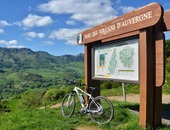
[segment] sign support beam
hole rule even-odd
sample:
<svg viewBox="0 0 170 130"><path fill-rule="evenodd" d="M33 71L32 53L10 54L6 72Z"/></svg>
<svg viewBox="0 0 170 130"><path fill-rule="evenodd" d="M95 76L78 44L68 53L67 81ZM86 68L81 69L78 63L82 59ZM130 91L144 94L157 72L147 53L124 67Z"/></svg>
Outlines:
<svg viewBox="0 0 170 130"><path fill-rule="evenodd" d="M155 73L155 68L152 66L155 66L154 55L155 50L154 49L153 32L153 28L149 28L145 30L142 30L140 33L140 71L140 125L145 128L149 126L154 126L154 118L153 120L154 114L154 91L155 81L154 77Z"/></svg>
<svg viewBox="0 0 170 130"><path fill-rule="evenodd" d="M155 57L156 61L156 77L155 90L154 107L154 120L155 118L154 122L155 128L159 126L161 124L162 110L162 85L164 84L165 78L165 74L164 76L165 70L165 61L164 57L165 53L165 36L163 32L155 32L155 44L156 48L155 46L156 59Z"/></svg>
<svg viewBox="0 0 170 130"><path fill-rule="evenodd" d="M91 92L89 88L90 87L95 87L99 89L95 90L95 93L92 94L94 94L93 96L95 97L100 95L100 81L98 80L92 80L92 70L91 63L92 65L91 54L91 44L88 44L84 46L84 66L85 76L84 74L85 78L85 85L86 83L85 90L87 92ZM87 103L88 100L87 97L85 97Z"/></svg>

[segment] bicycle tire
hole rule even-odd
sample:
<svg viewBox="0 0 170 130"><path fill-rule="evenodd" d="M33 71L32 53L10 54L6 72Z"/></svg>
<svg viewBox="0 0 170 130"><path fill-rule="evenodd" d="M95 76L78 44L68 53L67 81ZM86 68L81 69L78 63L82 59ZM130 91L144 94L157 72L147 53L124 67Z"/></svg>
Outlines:
<svg viewBox="0 0 170 130"><path fill-rule="evenodd" d="M69 94L68 94L63 98L61 110L62 111L62 115L65 117L67 117L67 118L72 116L74 112L76 104L75 100L75 96L71 93Z"/></svg>
<svg viewBox="0 0 170 130"><path fill-rule="evenodd" d="M92 111L98 110L97 105L96 107L96 102L101 108L101 110L97 112L90 112L89 115L91 119L95 122L99 124L104 124L108 123L112 120L114 113L114 108L111 102L108 98L101 96L97 96L99 97L95 97L93 101L92 99L89 105L89 110Z"/></svg>

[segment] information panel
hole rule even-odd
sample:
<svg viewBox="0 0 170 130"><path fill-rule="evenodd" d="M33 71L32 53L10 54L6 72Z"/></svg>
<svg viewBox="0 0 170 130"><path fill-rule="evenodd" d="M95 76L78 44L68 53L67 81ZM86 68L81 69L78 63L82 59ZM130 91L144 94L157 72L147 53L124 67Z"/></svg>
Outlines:
<svg viewBox="0 0 170 130"><path fill-rule="evenodd" d="M113 43L111 42L106 45L98 46L96 46L92 48L93 54L92 63L93 61L93 78L97 79L101 79L116 80L120 80L138 82L139 80L139 46L138 48L139 39L129 39L131 40L126 40L119 42Z"/></svg>

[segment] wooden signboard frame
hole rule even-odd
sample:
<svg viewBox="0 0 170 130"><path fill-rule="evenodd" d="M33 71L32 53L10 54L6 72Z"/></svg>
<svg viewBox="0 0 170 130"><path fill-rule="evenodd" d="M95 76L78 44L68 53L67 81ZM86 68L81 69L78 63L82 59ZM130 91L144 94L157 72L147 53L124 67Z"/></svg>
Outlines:
<svg viewBox="0 0 170 130"><path fill-rule="evenodd" d="M92 56L93 54L91 50L96 45L101 45L106 42L118 40L135 36L139 37L139 73L140 95L140 123L141 127L146 128L149 126L154 128L154 129L158 127L161 123L161 115L162 93L162 86L165 80L165 70L164 55L165 37L163 33L165 31L170 31L170 11L164 11L161 5L157 3L152 3L129 13L112 20L106 22L102 24L82 32L78 34L77 41L79 45L84 45L84 49L85 57L84 55L85 75L85 83L86 85L85 90L88 91L89 86L94 86L99 88L97 93L96 91L95 96L100 95L100 80L93 79L93 71L92 67L94 58L93 60Z"/></svg>

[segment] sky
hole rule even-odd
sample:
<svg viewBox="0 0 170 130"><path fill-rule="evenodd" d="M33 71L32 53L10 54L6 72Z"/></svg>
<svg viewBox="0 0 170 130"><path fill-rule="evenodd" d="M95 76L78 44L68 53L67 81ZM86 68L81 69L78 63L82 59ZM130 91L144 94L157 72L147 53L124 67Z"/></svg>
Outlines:
<svg viewBox="0 0 170 130"><path fill-rule="evenodd" d="M132 11L136 9L151 3L156 2L162 5L165 11L166 10L170 9L170 0L107 0L0 0L0 47L13 48L28 48L34 51L45 51L53 55L58 56L68 54L72 55L76 55L80 53L84 53L84 47L76 44L76 38L78 33L112 19ZM170 39L170 34L169 31L166 35L166 39Z"/></svg>

